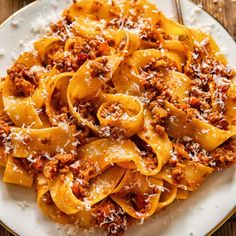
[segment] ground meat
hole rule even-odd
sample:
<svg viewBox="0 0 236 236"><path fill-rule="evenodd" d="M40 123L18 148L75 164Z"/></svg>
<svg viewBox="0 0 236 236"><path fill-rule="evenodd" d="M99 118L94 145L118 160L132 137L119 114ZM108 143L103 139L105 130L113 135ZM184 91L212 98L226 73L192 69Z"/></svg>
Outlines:
<svg viewBox="0 0 236 236"><path fill-rule="evenodd" d="M0 114L0 124L4 124L5 123L9 125L10 126L14 125L13 124L11 120L7 114L6 115L5 111L1 111Z"/></svg>
<svg viewBox="0 0 236 236"><path fill-rule="evenodd" d="M74 106L76 108L77 108L78 113L85 119L92 122L94 124L99 124L99 122L97 118L97 116L98 104L94 103L93 101L85 100L81 100L77 102L76 102Z"/></svg>
<svg viewBox="0 0 236 236"><path fill-rule="evenodd" d="M189 100L189 104L194 108L202 110L205 109L209 109L210 107L211 98L211 94L208 90L210 89L204 89L199 88L199 82L197 81L192 81L191 86L189 93L190 96ZM204 91L205 90L207 91Z"/></svg>
<svg viewBox="0 0 236 236"><path fill-rule="evenodd" d="M146 192L140 191L140 187L142 187L143 186L139 186L135 179L130 179L130 181L117 193L115 193L115 195L129 202L129 203L136 212L143 213L147 212L148 209L150 209L151 203L150 198L151 200L150 196L159 192L161 192L160 191L159 187L150 183L149 184L149 188Z"/></svg>
<svg viewBox="0 0 236 236"><path fill-rule="evenodd" d="M155 31L149 28L145 28L140 32L139 37L143 40L153 42L157 42L158 39L159 41L159 33L158 35L157 31Z"/></svg>
<svg viewBox="0 0 236 236"><path fill-rule="evenodd" d="M165 126L164 128L165 121L168 116L168 112L165 108L164 110L164 104L162 102L163 99L161 97L158 101L154 100L155 101L150 102L149 107L152 113L153 120L151 124L159 135L162 136L164 136L165 132Z"/></svg>
<svg viewBox="0 0 236 236"><path fill-rule="evenodd" d="M59 56L59 57L55 59L54 63L56 66L56 68L62 72L77 71L82 64L88 59L94 59L96 58L96 54L94 50L88 43L89 42L84 41L83 43L80 42L76 43L78 42L73 43L71 47L67 53L66 51L66 55L63 54Z"/></svg>
<svg viewBox="0 0 236 236"><path fill-rule="evenodd" d="M83 179L78 178L74 178L76 179L73 182L72 191L75 196L79 199L84 198L86 194L89 186L89 182Z"/></svg>
<svg viewBox="0 0 236 236"><path fill-rule="evenodd" d="M73 43L69 49L69 50L62 54L59 54L55 59L53 63L60 72L64 72L77 71L83 63L87 60L93 60L97 57L99 57L107 54L110 50L107 42L104 40L93 39L89 40L83 39L82 42L80 41Z"/></svg>
<svg viewBox="0 0 236 236"><path fill-rule="evenodd" d="M93 177L95 176L97 172L96 167L95 167L93 162L91 162L88 160L86 161L82 160L78 160L73 163L69 165L70 170L72 171L75 176L81 179L88 181Z"/></svg>
<svg viewBox="0 0 236 236"><path fill-rule="evenodd" d="M62 173L62 175L67 174L70 170L71 169L67 166L62 167L64 166L62 166L59 170L59 174L61 175Z"/></svg>
<svg viewBox="0 0 236 236"><path fill-rule="evenodd" d="M184 145L180 143L174 143L173 141L173 148L170 153L171 158L169 159L168 163L172 166L179 162L180 161L184 159L190 159L188 154L185 149Z"/></svg>
<svg viewBox="0 0 236 236"><path fill-rule="evenodd" d="M218 60L210 53L210 49L209 42L205 42L200 45L202 46L196 45L194 48L191 59L191 63L187 64L184 69L186 75L187 75L192 79L191 86L189 93L189 105L198 111L197 117L201 117L207 121L211 124L221 129L227 130L229 126L225 115L227 95L227 92L230 86L231 81L234 76L234 71L223 64Z"/></svg>
<svg viewBox="0 0 236 236"><path fill-rule="evenodd" d="M44 162L43 158L40 156L38 156L34 158L34 162L32 164L33 169L35 169L37 171L42 171L43 170Z"/></svg>
<svg viewBox="0 0 236 236"><path fill-rule="evenodd" d="M117 204L112 201L108 199L107 199L100 204L95 206L92 210L92 215L95 217L96 221L96 227L101 228L106 231L107 235L111 236L112 235L120 236L124 234L125 230L127 230L127 215Z"/></svg>
<svg viewBox="0 0 236 236"><path fill-rule="evenodd" d="M37 176L37 174L43 171L45 163L47 162L47 159L42 155L38 155L38 156L26 158L14 158L13 160L15 164L25 170L30 176L35 177Z"/></svg>
<svg viewBox="0 0 236 236"><path fill-rule="evenodd" d="M89 188L89 183L90 179L97 175L97 170L93 162L81 160L78 160L68 166L70 170L74 175L74 179L73 183L72 190L75 196L80 199L81 198L83 198L87 192L88 186Z"/></svg>
<svg viewBox="0 0 236 236"><path fill-rule="evenodd" d="M87 45L87 50L89 50L89 53L94 53L93 54L93 55L91 54L90 58L91 57L93 56L100 57L105 55L109 55L108 54L110 50L107 40L102 37L99 39L92 39L88 41L87 42L89 46L89 48ZM92 50L89 49L92 48Z"/></svg>
<svg viewBox="0 0 236 236"><path fill-rule="evenodd" d="M86 145L84 144L88 143L89 139L90 131L88 127L78 127L75 137L76 139L76 145L77 147L81 145Z"/></svg>
<svg viewBox="0 0 236 236"><path fill-rule="evenodd" d="M221 129L227 130L229 126L228 122L224 114L225 110L225 103L227 99L226 92L225 93L219 92L220 91L214 93L219 94L221 94L221 99L220 101L222 105L222 108L215 110L212 106L212 95L210 91L206 90L207 91L202 91L196 84L195 86L195 81L192 81L192 86L189 92L190 96L189 101L190 108L188 108L184 111L190 114L190 110L192 115L191 118L193 118L193 117L202 119L208 122L214 126L217 127Z"/></svg>
<svg viewBox="0 0 236 236"><path fill-rule="evenodd" d="M144 69L146 77L143 77L143 85L145 90L149 92L155 92L155 94L151 93L148 98L151 99L152 99L157 96L160 96L162 92L166 89L165 86L165 74L161 72L157 72L145 71L145 67ZM146 74L147 72L147 76Z"/></svg>
<svg viewBox="0 0 236 236"><path fill-rule="evenodd" d="M53 160L47 162L44 167L43 171L44 175L47 179L51 179L51 180L57 177L58 173L59 161L57 159L53 159Z"/></svg>
<svg viewBox="0 0 236 236"><path fill-rule="evenodd" d="M159 31L153 29L152 27L146 26L141 29L139 34L139 38L145 41L157 43L155 44L160 45L161 40L162 38L160 37L162 37Z"/></svg>
<svg viewBox="0 0 236 236"><path fill-rule="evenodd" d="M67 56L61 55L55 59L56 60L52 63L55 64L57 69L62 73L63 72L72 72L77 71L80 67L88 58L89 57L85 54L73 55L73 54L69 52L65 55Z"/></svg>
<svg viewBox="0 0 236 236"><path fill-rule="evenodd" d="M9 125L5 122L6 121L0 120L0 142L3 143L6 138L7 138L10 133L10 129Z"/></svg>
<svg viewBox="0 0 236 236"><path fill-rule="evenodd" d="M171 168L171 175L173 179L176 184L180 184L183 183L184 179L185 179L184 174L184 172L181 166L179 166L179 163L176 163L175 167Z"/></svg>
<svg viewBox="0 0 236 236"><path fill-rule="evenodd" d="M142 151L141 154L142 158L142 162L143 162L147 169L151 170L156 169L158 164L157 162L157 158L155 154L151 151L152 152L148 151Z"/></svg>
<svg viewBox="0 0 236 236"><path fill-rule="evenodd" d="M196 142L194 142L192 138L188 137L182 137L184 138L179 138L176 140L172 140L173 144L173 153L175 154L174 158L171 158L171 160L169 163L171 164L175 163L173 161L177 162L181 162L183 160L190 160L196 163L201 163L201 164L210 166L211 161L212 163L212 158L210 154L205 149L201 148L200 144Z"/></svg>
<svg viewBox="0 0 236 236"><path fill-rule="evenodd" d="M44 60L42 61L42 65L49 71L56 65L55 62L56 59L61 57L65 57L64 54L64 41L61 40L56 42L51 45L50 44L50 48L45 56Z"/></svg>
<svg viewBox="0 0 236 236"><path fill-rule="evenodd" d="M162 136L165 134L165 130L164 126L165 120L168 115L168 113L165 107L165 100L175 103L176 100L169 90L168 86L166 83L166 69L177 70L174 64L166 58L163 58L163 60L156 61L154 60L147 65L142 69L141 77L144 79L142 81L145 91L143 95L145 101L149 101L146 104L151 112L152 112L153 120L152 124L154 128L158 133L158 134Z"/></svg>
<svg viewBox="0 0 236 236"><path fill-rule="evenodd" d="M202 120L205 121L207 121L203 118L205 117L200 116L198 111L195 109L188 106L184 106L183 108L182 104L178 105L177 106L177 107L185 112L186 116L186 120L189 122L190 122L194 119L192 118L197 118Z"/></svg>
<svg viewBox="0 0 236 236"><path fill-rule="evenodd" d="M154 126L156 133L157 131L157 134L163 137L164 137L165 133L165 128L162 126L157 124Z"/></svg>
<svg viewBox="0 0 236 236"><path fill-rule="evenodd" d="M198 108L201 104L200 99L195 96L191 96L189 99L189 104L190 102L191 107Z"/></svg>
<svg viewBox="0 0 236 236"><path fill-rule="evenodd" d="M126 130L124 128L115 126L113 127L112 127L108 125L106 126L100 127L99 132L99 137L104 138L111 138L115 140L119 141L123 139L125 139Z"/></svg>
<svg viewBox="0 0 236 236"><path fill-rule="evenodd" d="M51 100L51 104L50 105L52 106L55 113L54 119L55 117L55 123L61 122L65 122L69 123L69 121L71 116L70 114L68 105L61 99L60 89L55 88L53 92Z"/></svg>
<svg viewBox="0 0 236 236"><path fill-rule="evenodd" d="M46 178L53 179L59 174L65 174L69 172L70 170L70 166L68 165L71 165L75 158L75 156L70 154L57 154L51 159L53 160L47 161L44 165L43 172Z"/></svg>
<svg viewBox="0 0 236 236"><path fill-rule="evenodd" d="M64 19L59 21L55 24L51 24L50 27L53 33L53 34L58 36L63 40L65 40L72 36L71 24L72 22L68 19L70 18L66 18Z"/></svg>
<svg viewBox="0 0 236 236"><path fill-rule="evenodd" d="M74 155L70 154L58 154L53 157L55 158L61 162L63 164L65 164L74 160L75 156L74 158Z"/></svg>
<svg viewBox="0 0 236 236"><path fill-rule="evenodd" d="M228 140L220 146L211 152L207 152L205 149L201 148L200 144L195 142L191 138L187 137L183 137L176 140L172 140L173 144L173 150L171 154L172 158L169 160L169 164L175 169L174 174L178 177L178 172L180 170L175 164L180 163L184 160L190 160L196 163L198 163L218 169L225 168L232 165L236 163L236 139L232 138Z"/></svg>
<svg viewBox="0 0 236 236"><path fill-rule="evenodd" d="M97 78L101 80L105 80L104 79L106 76L108 72L109 74L110 70L110 69L108 65L107 66L108 60L105 58L104 58L100 59L101 60L95 62L91 62L90 66L91 70L92 70L90 74L91 74L92 78Z"/></svg>
<svg viewBox="0 0 236 236"><path fill-rule="evenodd" d="M228 167L236 163L236 140L235 138L231 138L219 147L214 150L210 154L212 158L212 162L215 163L215 167L218 169L220 169Z"/></svg>
<svg viewBox="0 0 236 236"><path fill-rule="evenodd" d="M117 103L112 103L114 104L111 104L103 109L101 113L101 117L104 118L108 118L112 117L112 119L116 120L123 116L124 114L124 112L122 108L121 104Z"/></svg>
<svg viewBox="0 0 236 236"><path fill-rule="evenodd" d="M59 174L65 174L69 172L70 170L69 166L66 165L69 165L74 160L74 156L70 154L58 154L51 158L46 154L42 154L40 155L34 156L30 156L27 158L14 158L14 161L16 165L22 168L30 174L31 176L36 177L38 173L43 172L46 178L52 179L56 178Z"/></svg>
<svg viewBox="0 0 236 236"><path fill-rule="evenodd" d="M208 116L208 120L212 125L221 129L228 130L229 126L229 123L225 115L223 115L221 111L220 113L218 112L211 112Z"/></svg>
<svg viewBox="0 0 236 236"><path fill-rule="evenodd" d="M15 78L14 82L15 88L16 86L17 95L20 96L31 96L29 95L33 94L34 90L34 86L28 81L22 78Z"/></svg>
<svg viewBox="0 0 236 236"><path fill-rule="evenodd" d="M19 96L29 96L33 94L38 85L39 79L39 78L36 73L32 73L28 67L23 64L19 63L16 63L11 69L7 71L8 74L15 87L16 94L14 95Z"/></svg>

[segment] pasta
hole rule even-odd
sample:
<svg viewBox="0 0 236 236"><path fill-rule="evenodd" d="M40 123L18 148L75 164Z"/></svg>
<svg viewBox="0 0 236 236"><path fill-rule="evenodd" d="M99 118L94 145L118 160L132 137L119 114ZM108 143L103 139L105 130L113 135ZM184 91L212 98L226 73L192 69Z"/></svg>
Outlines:
<svg viewBox="0 0 236 236"><path fill-rule="evenodd" d="M176 200L188 198L190 192L196 191L208 175L236 163L236 143L234 137L236 130L235 114L236 100L235 94L236 86L234 81L235 71L229 67L227 60L211 36L198 30L188 28L169 19L152 4L145 0L77 0L65 10L61 19L56 24L52 24L49 33L34 43L34 51L23 53L8 71L6 77L0 81L0 166L5 168L3 182L30 187L36 185L38 206L47 217L59 223L77 225L83 228L101 228L109 235L121 235L126 231L128 226L147 219Z"/></svg>

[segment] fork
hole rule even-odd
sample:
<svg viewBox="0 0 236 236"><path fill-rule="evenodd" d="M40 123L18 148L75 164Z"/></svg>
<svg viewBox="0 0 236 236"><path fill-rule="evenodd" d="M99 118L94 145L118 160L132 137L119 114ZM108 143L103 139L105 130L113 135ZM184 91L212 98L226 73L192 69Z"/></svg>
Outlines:
<svg viewBox="0 0 236 236"><path fill-rule="evenodd" d="M181 6L181 0L174 0L177 12L178 21L180 24L184 24L183 16Z"/></svg>

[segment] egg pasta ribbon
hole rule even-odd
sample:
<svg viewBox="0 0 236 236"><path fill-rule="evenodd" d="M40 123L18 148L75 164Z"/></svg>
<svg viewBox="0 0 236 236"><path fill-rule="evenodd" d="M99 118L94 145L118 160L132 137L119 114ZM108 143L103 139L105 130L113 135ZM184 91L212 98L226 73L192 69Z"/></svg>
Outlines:
<svg viewBox="0 0 236 236"><path fill-rule="evenodd" d="M126 137L130 137L137 133L142 129L144 121L143 112L143 105L138 99L134 97L121 94L114 94L116 95L109 94L105 94L101 96L105 101L98 110L97 115L99 121L101 126L120 127L124 130ZM109 112L112 106L114 108L114 112Z"/></svg>
<svg viewBox="0 0 236 236"><path fill-rule="evenodd" d="M91 207L91 205L95 204L110 194L119 182L125 171L118 167L111 167L111 168L103 172L98 179L93 180L93 181L84 200L80 200L75 197L71 189L71 185L73 178L73 174L69 172L66 176L59 176L54 180L47 180L50 190L52 198L54 202L60 210L67 214L74 214L80 211L85 206Z"/></svg>
<svg viewBox="0 0 236 236"><path fill-rule="evenodd" d="M167 131L170 136L176 138L185 136L192 137L196 142L200 143L203 148L209 151L213 150L234 135L234 132L230 131L221 130L199 119L195 118L194 118L190 121L187 120L187 116L184 112L177 108L172 104L166 102L166 106L170 111L170 119L167 120L167 127L168 127Z"/></svg>
<svg viewBox="0 0 236 236"><path fill-rule="evenodd" d="M71 153L75 152L76 147L72 144L75 140L74 134L75 132L75 126L68 126L66 127L56 127L46 128L38 130L37 129L19 128L12 127L11 132L13 143L13 156L20 158L27 158L31 155L32 156L36 155L39 153L53 155L60 152Z"/></svg>

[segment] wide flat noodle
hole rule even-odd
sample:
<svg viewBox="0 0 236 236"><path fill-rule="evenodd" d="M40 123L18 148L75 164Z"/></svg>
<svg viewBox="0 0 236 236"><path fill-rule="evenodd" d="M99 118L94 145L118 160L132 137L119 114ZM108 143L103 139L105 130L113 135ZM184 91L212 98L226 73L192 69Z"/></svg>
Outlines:
<svg viewBox="0 0 236 236"><path fill-rule="evenodd" d="M6 97L3 97L4 104L4 108L5 108L7 114L14 123L14 124L19 127L26 126L24 127L40 128L44 125L43 124L39 117L39 116L35 108L34 109L34 104L31 98L30 97L22 98L17 98L15 97L10 96Z"/></svg>
<svg viewBox="0 0 236 236"><path fill-rule="evenodd" d="M172 172L172 168L170 165L166 165L160 173L155 176L155 177L159 179L163 179L171 184L175 185L179 188L185 190L192 191L196 191L197 189L208 175L212 173L215 170L212 168L199 163L195 163L187 160L182 163L178 163L178 172L179 170L181 180L178 182L174 176Z"/></svg>
<svg viewBox="0 0 236 236"><path fill-rule="evenodd" d="M67 88L70 80L74 75L74 73L60 73L60 74L53 76L47 83L47 90L48 92L45 100L46 112L48 116L50 121L53 123L57 123L59 122L57 116L59 111L57 111L55 107L53 105L53 93L55 90L59 91L59 96L60 106L68 106L67 95ZM55 106L57 105L56 103Z"/></svg>
<svg viewBox="0 0 236 236"><path fill-rule="evenodd" d="M215 127L201 120L194 118L193 117L191 121L187 120L187 116L184 112L168 102L166 102L166 108L170 110L170 114L169 118L166 123L168 135L174 138L182 137L187 136L192 138L202 146L205 150L209 151L213 150L220 145L225 141L234 135L235 132L222 130Z"/></svg>
<svg viewBox="0 0 236 236"><path fill-rule="evenodd" d="M158 188L154 190L149 186L155 187L156 186L161 188L163 185L163 181L150 177L142 176L140 173L127 171L126 175L124 177L120 183L114 191L116 193L110 197L120 206L121 206L124 211L133 217L137 219L141 219L149 217L154 214L158 207L159 200L162 192ZM130 196L129 192L134 194L139 194L146 199L146 203L142 209L138 210L134 209L132 205ZM128 192L123 194L121 192L124 188Z"/></svg>
<svg viewBox="0 0 236 236"><path fill-rule="evenodd" d="M68 9L64 11L65 16L66 15L69 15L72 19L76 19L79 15L88 14L92 14L100 18L105 19L109 19L111 16L110 9L111 5L109 1L105 0L100 0L96 1L92 0L82 0L78 2L77 2L69 7Z"/></svg>
<svg viewBox="0 0 236 236"><path fill-rule="evenodd" d="M38 129L34 129L12 128L11 133L13 141L13 156L20 158L26 158L30 156L34 156L39 153L43 154L54 155L57 153L75 153L76 148L73 144L75 141L74 133L75 134L75 126L68 126L64 127L54 127L37 130Z"/></svg>
<svg viewBox="0 0 236 236"><path fill-rule="evenodd" d="M46 58L47 52L48 54L50 50L54 50L53 49L58 42L60 42L60 39L57 37L49 37L47 38L43 38L36 42L34 46L35 48L38 52L38 54L41 60L44 61Z"/></svg>
<svg viewBox="0 0 236 236"><path fill-rule="evenodd" d="M170 156L169 152L171 147L162 143L164 139L159 137L156 135L153 137L149 136L152 142L154 140L159 142L158 144L152 143L153 147L157 154L158 164L158 168L150 170L143 162L140 151L134 143L129 140L118 141L114 141L109 139L100 139L90 143L83 146L78 149L78 157L85 161L90 163L95 166L98 170L102 170L108 166L115 164L119 164L123 167L122 162L126 167L125 163L130 162L135 164L137 169L143 174L149 176L155 175L161 170L161 166L168 160Z"/></svg>
<svg viewBox="0 0 236 236"><path fill-rule="evenodd" d="M80 100L84 98L97 95L101 89L102 85L110 80L112 75L115 71L119 65L121 58L117 55L113 55L111 56L99 58L94 61L89 61L84 64L80 68L70 82L68 89L68 100L70 103L71 107L73 103L76 99ZM101 72L101 74L92 75L92 73L96 70L97 66L101 66L106 67L108 68L106 72Z"/></svg>
<svg viewBox="0 0 236 236"><path fill-rule="evenodd" d="M87 196L84 200L80 200L75 197L71 189L71 184L73 180L73 175L70 171L67 175L60 175L54 180L47 179L50 190L51 195L54 202L60 210L67 214L74 214L82 210L85 205L89 207L103 199L110 194L117 185L124 174L125 170L119 167L112 167L101 174L98 180L94 179L89 190Z"/></svg>
<svg viewBox="0 0 236 236"><path fill-rule="evenodd" d="M3 181L6 183L8 183L25 186L26 187L31 187L33 182L33 177L28 174L24 169L16 165L11 154L10 156L9 154L8 159L4 173L3 177Z"/></svg>
<svg viewBox="0 0 236 236"><path fill-rule="evenodd" d="M5 82L4 80L2 95L4 109L7 114L15 125L19 127L25 126L27 127L28 126L34 128L40 128L44 125L40 119L36 109L35 104L32 99L32 97L18 97L14 96L14 89L12 83L8 78Z"/></svg>
<svg viewBox="0 0 236 236"><path fill-rule="evenodd" d="M136 98L131 96L120 94L114 94L116 95L109 94L105 94L101 96L105 101L100 107L97 113L97 116L101 126L120 127L124 131L125 135L127 138L132 136L140 131L143 127L144 120L143 109L143 104ZM119 115L115 113L113 114L109 113L109 109L114 105L114 109L118 109L117 112L119 112L124 113Z"/></svg>
<svg viewBox="0 0 236 236"><path fill-rule="evenodd" d="M162 191L157 210L161 210L163 207L167 206L173 202L177 197L178 188L174 185L169 183L170 182L163 181L163 188L159 189Z"/></svg>
<svg viewBox="0 0 236 236"><path fill-rule="evenodd" d="M172 145L166 133L162 136L154 131L154 129L152 125L151 126L152 118L152 117L149 111L145 111L145 119L144 117L145 123L145 127L146 129L138 133L138 136L148 144L152 149L156 156L157 160L157 166L154 170L150 170L148 171L149 175L154 175L158 173L167 162L169 160L170 156L170 152L172 148Z"/></svg>

